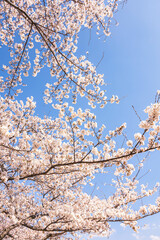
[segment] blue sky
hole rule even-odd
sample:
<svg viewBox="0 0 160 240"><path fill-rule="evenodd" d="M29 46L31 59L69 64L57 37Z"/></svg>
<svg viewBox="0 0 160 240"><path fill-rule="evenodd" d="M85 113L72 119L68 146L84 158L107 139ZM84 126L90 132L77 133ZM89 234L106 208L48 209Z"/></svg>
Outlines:
<svg viewBox="0 0 160 240"><path fill-rule="evenodd" d="M80 34L78 54L84 54L89 50L89 59L96 65L99 61L104 53L104 58L98 68L99 73L104 73L106 83L108 83L107 92L108 97L114 94L118 95L121 100L120 105L115 105L108 104L103 110L96 109L97 119L99 124L105 123L107 130L113 129L125 122L127 123L127 133L131 138L138 127L139 121L132 107L132 104L142 119L145 118L143 111L146 106L153 102L157 89L160 89L160 0L155 0L151 1L147 0L129 0L122 10L121 7L114 17L119 23L118 27L113 26L111 29L112 35L104 43L103 38L99 40L94 32L91 32L91 40L89 45L89 33L85 30ZM117 224L113 225L114 231L109 240L120 240L125 239L132 240L136 239L155 240L160 240L160 214L144 220L139 224L142 226L147 223L147 226L140 231L139 235L135 235L133 231L128 229L124 229ZM37 102L37 112L40 116L49 115L54 116L54 112L51 107L45 105L42 101L44 86L43 82L49 78L49 74L44 70L36 79L29 77L26 81L29 87L24 88L24 93L18 97L24 99L32 94ZM160 180L159 167L160 169L160 153L153 153L146 162L145 171L153 170L143 178L143 181L152 185ZM8 58L7 55L0 59L0 64L7 64ZM82 100L83 108L88 108L87 102ZM6 50L1 48L0 53L6 55ZM95 181L104 181L101 177ZM100 240L107 238L94 238Z"/></svg>

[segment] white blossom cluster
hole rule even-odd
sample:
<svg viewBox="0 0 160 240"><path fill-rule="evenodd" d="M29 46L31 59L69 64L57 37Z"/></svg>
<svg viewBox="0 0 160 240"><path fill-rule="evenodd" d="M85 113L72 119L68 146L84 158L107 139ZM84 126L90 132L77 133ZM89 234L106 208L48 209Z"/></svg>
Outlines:
<svg viewBox="0 0 160 240"><path fill-rule="evenodd" d="M55 1L49 0L38 0L34 1L22 0L18 1L2 0L0 4L1 21L0 22L0 40L1 44L9 47L11 60L8 66L3 65L3 69L7 72L6 78L2 77L0 82L1 90L9 95L17 95L21 90L17 88L22 83L22 74L27 77L33 61L33 75L35 78L45 65L50 69L50 74L53 80L52 82L47 84L44 99L46 103L51 103L53 97L62 102L72 94L73 103L75 104L77 100L77 95L86 96L90 105L94 108L96 103L101 103L102 108L108 101L119 103L119 98L113 96L110 101L104 94L104 91L100 90L100 86L104 85L103 75L96 72L96 67L84 56L77 57L76 54L78 38L78 34L83 27L91 29L96 23L97 29L97 33L102 33L108 37L110 34L110 26L114 11L117 9L119 0L109 0L106 4L104 0L71 0L73 1L59 0ZM34 47L35 51L35 58L31 57L31 52Z"/></svg>
<svg viewBox="0 0 160 240"><path fill-rule="evenodd" d="M84 111L80 108L76 111L65 102L63 105L57 104L54 107L59 110L59 117L53 120L49 118L42 119L34 115L34 110L36 105L32 98L28 98L26 103L0 98L0 154L1 162L0 183L2 191L1 196L0 210L1 228L0 228L2 239L8 239L9 234L13 235L15 239L21 239L22 234L31 239L43 239L50 236L53 239L65 239L66 233L76 234L79 232L94 234L101 234L107 236L110 234L110 227L109 223L118 221L130 226L136 231L138 230L137 221L145 216L154 214L160 211L160 202L158 197L155 205L148 205L141 206L139 210L133 210L134 203L143 198L151 195L157 191L158 183L153 190L146 190L146 186L141 185L141 190L137 192L137 186L139 182L134 175L136 172L135 166L128 162L135 154L155 149L160 147L158 140L155 138L154 144L150 145L150 136L148 139L149 145L145 147L141 148L141 134L135 133L136 143L130 140L126 142L127 148L116 148L116 142L112 139L121 135L126 125L124 124L105 136L103 133L104 125L98 130L95 115L88 110ZM92 180L94 177L95 173L102 172L107 168L113 168L115 177L112 181L116 188L115 193L102 201L97 197L92 197L83 191L82 186L88 184L93 185ZM151 105L150 110L149 118L154 118L151 128L146 130L152 132L152 126L158 123L160 113L159 108L155 112L155 105Z"/></svg>

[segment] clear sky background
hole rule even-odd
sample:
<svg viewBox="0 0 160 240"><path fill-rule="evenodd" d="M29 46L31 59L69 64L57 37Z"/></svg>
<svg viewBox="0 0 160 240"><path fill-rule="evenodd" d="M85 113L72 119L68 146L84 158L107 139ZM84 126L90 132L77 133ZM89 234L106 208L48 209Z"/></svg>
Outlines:
<svg viewBox="0 0 160 240"><path fill-rule="evenodd" d="M125 122L127 123L127 134L131 138L138 128L139 120L133 110L132 104L142 119L146 117L143 111L149 104L154 102L156 92L160 87L160 0L128 0L127 4L116 13L114 17L119 23L118 27L113 26L111 29L112 34L104 43L104 38L98 39L93 30L91 33L91 40L89 41L90 37L89 32L85 30L81 32L78 46L79 46L78 54L84 54L89 50L89 58L95 65L99 62L104 52L104 57L101 63L97 69L99 73L104 73L105 81L108 85L107 90L107 97L113 94L118 95L121 100L119 105L113 104L109 104L103 109L96 109L97 119L99 124L105 123L107 130L111 130ZM124 230L119 224L113 224L114 233L111 235L110 240L120 240L125 239L132 240L136 239L153 240L160 240L160 214L146 219L139 223L142 227L138 235L128 228ZM32 95L37 103L37 108L36 113L40 116L48 115L55 116L54 110L49 106L43 103L44 82L48 82L49 74L44 69L35 80L31 75L26 81L28 87L24 88L24 93L17 98L22 99ZM147 183L151 186L158 181L160 181L160 152L152 154L147 160L144 172L152 168L152 171L142 178L143 182ZM6 49L2 48L0 51L0 65L7 64L8 60ZM99 176L96 180L98 184L102 183L101 190L104 194L106 190L103 186L104 178ZM80 101L79 105L83 104L83 108L88 108L87 101ZM98 240L103 240L108 239L95 237ZM146 227L142 226L147 223Z"/></svg>

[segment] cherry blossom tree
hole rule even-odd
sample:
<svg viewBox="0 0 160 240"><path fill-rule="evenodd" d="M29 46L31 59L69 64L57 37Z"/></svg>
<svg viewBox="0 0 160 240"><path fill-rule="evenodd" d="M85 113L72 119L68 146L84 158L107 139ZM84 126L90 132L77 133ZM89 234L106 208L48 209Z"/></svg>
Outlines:
<svg viewBox="0 0 160 240"><path fill-rule="evenodd" d="M137 165L133 164L132 158L137 155L142 155L155 150L160 150L159 134L160 130L159 118L160 114L159 91L157 91L155 103L145 108L146 118L139 123L140 131L134 134L133 139L129 139L124 135L125 123L108 133L105 132L105 126L98 127L95 115L88 109L76 109L68 104L67 99L72 97L74 105L79 97L86 97L89 104L93 109L99 103L101 108L108 102L119 102L118 97L113 95L108 101L105 93L102 89L104 84L103 75L97 73L96 68L85 56L76 57L76 52L78 40L78 35L82 27L90 29L94 27L106 37L110 35L110 27L114 13L123 1L111 0L106 3L102 0L59 0L55 1L49 0L0 0L0 37L2 47L7 46L10 53L11 60L7 66L3 65L4 74L0 79L2 96L0 102L0 200L0 239L77 239L83 234L95 234L107 236L111 233L110 223L119 222L130 226L133 230L138 231L137 221L160 211L160 197L157 198L155 204L143 205L136 207L139 200L151 196L158 190L158 182L153 189L148 189L144 184L140 184L138 177L144 163L144 159ZM52 84L47 83L44 98L45 103L52 103L53 108L57 110L60 115L56 118L47 117L41 118L35 115L36 104L31 96L25 102L16 100L16 96L22 91L23 77L29 75L31 66L35 77L43 67L48 67L53 80ZM112 182L114 193L104 199L87 194L84 190L84 185L92 185L96 174L107 174L108 169L113 171ZM117 143L125 136L126 147L119 148ZM35 57L32 62L32 54L35 49Z"/></svg>

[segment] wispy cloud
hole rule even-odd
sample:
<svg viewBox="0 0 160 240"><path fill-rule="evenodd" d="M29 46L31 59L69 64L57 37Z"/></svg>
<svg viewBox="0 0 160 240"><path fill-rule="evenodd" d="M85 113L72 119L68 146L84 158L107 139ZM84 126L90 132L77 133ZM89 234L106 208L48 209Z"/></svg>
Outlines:
<svg viewBox="0 0 160 240"><path fill-rule="evenodd" d="M152 235L150 235L150 239L153 240L160 240L160 236Z"/></svg>
<svg viewBox="0 0 160 240"><path fill-rule="evenodd" d="M150 225L149 224L145 224L141 229L143 230L147 230L150 229Z"/></svg>
<svg viewBox="0 0 160 240"><path fill-rule="evenodd" d="M134 233L131 235L137 239L137 240L141 239L140 235L135 233Z"/></svg>

